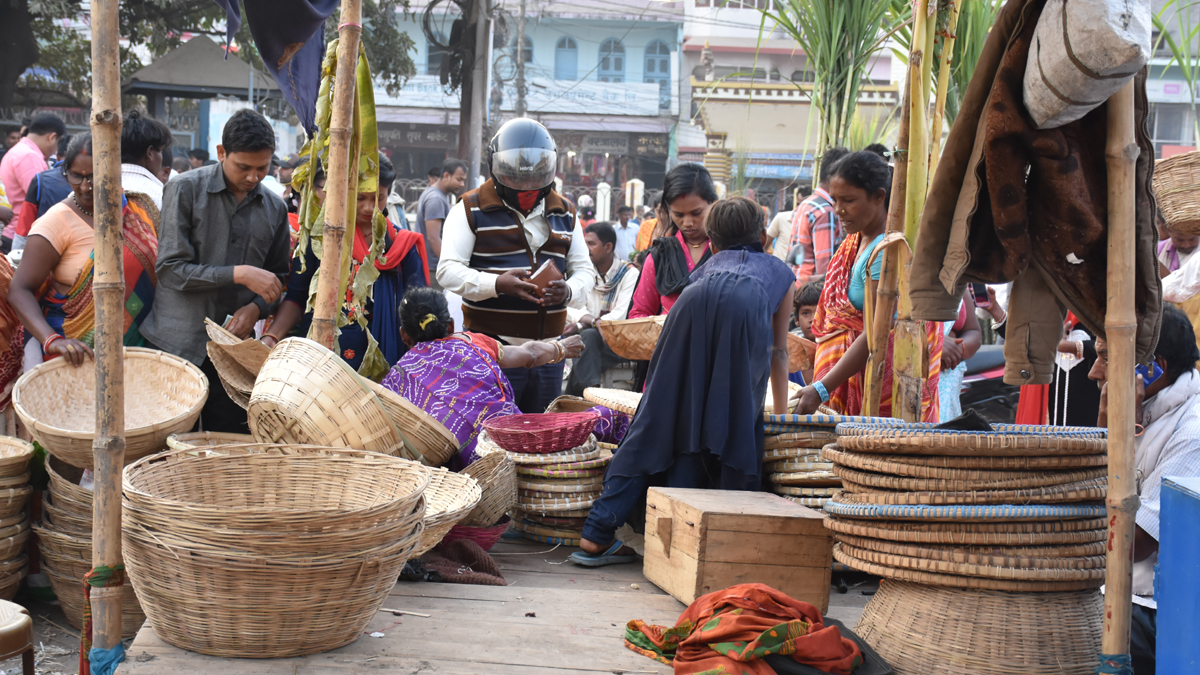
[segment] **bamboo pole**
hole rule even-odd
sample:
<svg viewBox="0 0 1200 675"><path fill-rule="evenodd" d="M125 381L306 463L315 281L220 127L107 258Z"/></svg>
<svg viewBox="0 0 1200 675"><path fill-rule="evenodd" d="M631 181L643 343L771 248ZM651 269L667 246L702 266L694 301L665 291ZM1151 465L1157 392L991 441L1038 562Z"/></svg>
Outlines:
<svg viewBox="0 0 1200 675"><path fill-rule="evenodd" d="M356 201L351 196L351 182L357 173L356 166L351 166L351 142L355 95L356 72L361 31L361 0L342 0L333 101L329 134L329 166L321 262L311 335L314 340L329 349L333 348L337 323L341 309L341 273L351 252L346 237L353 232L347 228L348 210Z"/></svg>
<svg viewBox="0 0 1200 675"><path fill-rule="evenodd" d="M900 263L899 252L896 247L889 247L881 254L882 262L881 275L876 291L876 299L872 323L868 326L870 354L865 376L864 415L877 417L882 395L882 385L887 364L886 353L889 335L894 326L898 295ZM907 78L903 86L901 114L897 136L892 188L887 227L887 232L904 232L905 200L901 197L907 191L907 150L909 141L911 78Z"/></svg>
<svg viewBox="0 0 1200 675"><path fill-rule="evenodd" d="M959 3L969 0L950 0L948 9L946 33L943 39L942 50L940 60L934 112L931 130L932 131L928 172L930 176L934 175L939 161L946 99L950 74L953 66L952 57L956 36L956 30L960 12Z"/></svg>
<svg viewBox="0 0 1200 675"><path fill-rule="evenodd" d="M1139 504L1134 467L1135 381L1135 343L1137 324L1134 306L1135 257L1129 253L1135 249L1135 165L1139 150L1134 134L1134 84L1132 80L1107 103L1108 242L1107 307L1105 329L1108 348L1107 386L1108 406L1108 490L1106 503L1109 531L1105 579L1106 585L1102 650L1105 655L1129 654L1133 548L1135 533L1135 518Z"/></svg>
<svg viewBox="0 0 1200 675"><path fill-rule="evenodd" d="M91 0L93 86L91 127L93 138L95 190L94 223L94 270L96 413L94 442L93 567L114 567L122 563L121 536L121 477L125 452L125 426L123 353L124 281L122 266L122 239L120 155L122 122L120 102L118 0ZM111 649L121 642L122 587L93 588L90 593L93 619L93 647Z"/></svg>

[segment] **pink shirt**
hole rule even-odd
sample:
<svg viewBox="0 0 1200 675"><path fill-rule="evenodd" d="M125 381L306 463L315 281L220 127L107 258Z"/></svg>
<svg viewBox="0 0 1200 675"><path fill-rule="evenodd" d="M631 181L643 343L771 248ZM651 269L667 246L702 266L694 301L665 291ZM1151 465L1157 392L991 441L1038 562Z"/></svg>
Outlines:
<svg viewBox="0 0 1200 675"><path fill-rule="evenodd" d="M633 297L633 305L629 313L629 318L640 318L662 314L667 314L678 298L678 294L662 296L658 293L655 277L653 257L647 256L640 275L638 284ZM679 241L683 249L689 272L695 269L695 263L692 259L689 248L682 234L677 232L675 236ZM701 258L708 250L710 245L706 242Z"/></svg>
<svg viewBox="0 0 1200 675"><path fill-rule="evenodd" d="M15 216L4 229L3 234L11 238L14 234L21 210L24 206L26 190L38 173L48 169L47 161L40 148L26 136L15 146L8 151L0 162L0 183L4 184Z"/></svg>

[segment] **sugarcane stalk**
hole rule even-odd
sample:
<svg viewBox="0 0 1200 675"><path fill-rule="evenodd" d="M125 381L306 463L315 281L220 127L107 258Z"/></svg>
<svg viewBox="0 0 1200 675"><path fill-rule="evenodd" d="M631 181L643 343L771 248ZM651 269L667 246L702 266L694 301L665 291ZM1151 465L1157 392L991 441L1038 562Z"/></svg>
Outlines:
<svg viewBox="0 0 1200 675"><path fill-rule="evenodd" d="M1132 587L1132 567L1136 514L1139 506L1134 464L1135 398L1135 344L1137 325L1135 310L1135 191L1135 165L1139 150L1134 134L1134 84L1132 80L1108 100L1106 158L1108 181L1108 261L1105 333L1108 349L1108 489L1106 502L1109 533L1106 560L1102 650L1105 655L1129 654Z"/></svg>
<svg viewBox="0 0 1200 675"><path fill-rule="evenodd" d="M878 416L885 374L888 338L894 326L898 295L900 264L899 249L893 246L886 249L881 255L881 275L876 290L876 299L867 329L870 354L865 374L863 415ZM911 78L906 78L903 87L902 101L895 153L893 157L895 162L887 227L887 232L904 232L905 201L902 197L907 189L907 149L909 141Z"/></svg>
<svg viewBox="0 0 1200 675"><path fill-rule="evenodd" d="M342 277L343 262L351 252L350 240L353 218L349 215L356 200L352 195L352 188L356 197L357 158L352 158L352 130L355 111L355 89L361 28L361 0L342 0L333 102L329 132L329 166L321 261L311 334L313 340L332 350L344 292Z"/></svg>
<svg viewBox="0 0 1200 675"><path fill-rule="evenodd" d="M934 176L940 157L940 153L945 107L949 81L953 65L952 60L959 14L958 2L964 2L969 0L947 0L947 11L946 33L943 37L932 126L931 148L929 155L929 175Z"/></svg>
<svg viewBox="0 0 1200 675"><path fill-rule="evenodd" d="M122 565L121 534L121 476L125 457L124 355L123 340L124 298L121 165L121 102L120 98L118 0L91 0L91 14L93 87L91 124L94 160L95 194L94 217L94 279L92 285L95 310L95 363L96 385L95 433L93 443L94 486L92 567L96 568ZM122 587L93 588L90 593L93 621L93 647L110 650L121 642Z"/></svg>

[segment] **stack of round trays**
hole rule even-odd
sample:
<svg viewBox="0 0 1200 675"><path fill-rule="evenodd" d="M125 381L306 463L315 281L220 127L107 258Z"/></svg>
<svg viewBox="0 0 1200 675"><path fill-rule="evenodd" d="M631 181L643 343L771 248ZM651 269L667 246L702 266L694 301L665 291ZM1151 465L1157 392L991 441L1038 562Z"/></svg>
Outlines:
<svg viewBox="0 0 1200 675"><path fill-rule="evenodd" d="M763 467L775 493L801 505L820 509L840 489L842 482L833 471L833 465L821 456L821 449L837 440L836 426L841 422L862 421L873 421L875 418L844 416L832 414L792 415L780 415L766 414Z"/></svg>
<svg viewBox="0 0 1200 675"><path fill-rule="evenodd" d="M593 502L602 492L604 470L611 461L614 446L598 443L592 436L588 443L583 446L559 453L537 454L507 453L517 466L518 503L513 512L513 526L524 538L545 543L578 546L583 527Z"/></svg>
<svg viewBox="0 0 1200 675"><path fill-rule="evenodd" d="M1097 587L1103 582L1107 448L1104 429L998 425L993 432L942 431L929 424L900 424L893 422L841 423L837 443L822 450L822 456L844 488L824 505L827 526L835 535L834 559L850 567L893 579L942 586L1010 591L1071 591Z"/></svg>

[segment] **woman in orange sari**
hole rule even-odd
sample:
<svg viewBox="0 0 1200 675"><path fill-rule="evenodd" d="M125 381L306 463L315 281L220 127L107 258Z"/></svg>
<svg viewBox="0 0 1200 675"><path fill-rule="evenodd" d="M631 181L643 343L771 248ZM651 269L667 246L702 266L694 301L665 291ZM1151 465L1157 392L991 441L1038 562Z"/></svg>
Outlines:
<svg viewBox="0 0 1200 675"><path fill-rule="evenodd" d="M885 161L874 153L863 151L846 156L834 167L829 189L839 221L848 234L831 261L812 327L817 343L815 381L800 392L797 412L810 415L823 403L843 415L861 415L864 403L864 371L870 354L864 327L882 267L881 245L885 239L891 180L890 170ZM943 336L940 322L926 322L930 369L922 393L921 416L923 421L938 422L938 384ZM892 415L893 333L889 335L879 415L887 417Z"/></svg>

